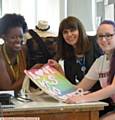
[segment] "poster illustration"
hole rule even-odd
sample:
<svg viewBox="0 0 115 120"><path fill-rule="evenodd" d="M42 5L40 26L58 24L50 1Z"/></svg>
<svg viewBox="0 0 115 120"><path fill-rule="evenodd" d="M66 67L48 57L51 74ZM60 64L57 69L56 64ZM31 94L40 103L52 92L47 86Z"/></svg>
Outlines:
<svg viewBox="0 0 115 120"><path fill-rule="evenodd" d="M75 86L70 83L63 75L54 68L50 66L47 64L45 65L39 69L34 69L26 70L24 71L27 76L40 88L45 92L54 98L60 101L62 101L66 99L67 97L68 96L74 94L75 94L76 90Z"/></svg>

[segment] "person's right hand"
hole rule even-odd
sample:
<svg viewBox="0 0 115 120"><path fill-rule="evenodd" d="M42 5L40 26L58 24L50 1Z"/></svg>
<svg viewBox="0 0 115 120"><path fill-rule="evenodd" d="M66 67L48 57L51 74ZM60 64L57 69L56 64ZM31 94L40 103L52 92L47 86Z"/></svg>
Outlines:
<svg viewBox="0 0 115 120"><path fill-rule="evenodd" d="M58 64L59 65L57 61L52 59L49 59L48 62L49 65L55 68L58 68Z"/></svg>
<svg viewBox="0 0 115 120"><path fill-rule="evenodd" d="M60 64L56 61L52 59L50 59L49 58L48 63L51 67L53 67L57 70L64 75L64 72Z"/></svg>
<svg viewBox="0 0 115 120"><path fill-rule="evenodd" d="M32 66L32 69L39 69L45 64L34 64L36 65Z"/></svg>

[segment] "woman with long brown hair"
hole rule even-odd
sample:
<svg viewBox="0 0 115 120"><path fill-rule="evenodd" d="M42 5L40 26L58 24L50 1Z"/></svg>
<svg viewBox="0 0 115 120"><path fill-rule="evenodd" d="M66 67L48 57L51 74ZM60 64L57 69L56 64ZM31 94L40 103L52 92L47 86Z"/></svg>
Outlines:
<svg viewBox="0 0 115 120"><path fill-rule="evenodd" d="M101 51L96 41L96 37L88 36L87 35L84 27L81 21L77 18L73 16L69 16L61 21L59 28L58 38L57 53L55 57L56 60L61 64L63 64L63 66L62 66L64 70L65 75L72 84L78 84L82 79L87 72L94 61L95 59L101 55ZM98 84L94 87L93 87L92 91L99 88L99 84Z"/></svg>

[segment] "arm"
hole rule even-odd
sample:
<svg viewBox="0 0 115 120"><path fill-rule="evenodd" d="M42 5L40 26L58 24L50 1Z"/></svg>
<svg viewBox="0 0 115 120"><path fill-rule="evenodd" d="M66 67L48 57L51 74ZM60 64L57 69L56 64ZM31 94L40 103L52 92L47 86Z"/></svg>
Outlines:
<svg viewBox="0 0 115 120"><path fill-rule="evenodd" d="M24 77L24 74L21 76L19 80L16 80L13 84L12 81L9 76L9 75L6 70L6 68L1 67L1 66L0 64L1 69L0 70L0 90L13 90L17 91L21 89Z"/></svg>
<svg viewBox="0 0 115 120"><path fill-rule="evenodd" d="M16 90L16 91L21 89L23 81L25 75L24 75L23 71L21 72L19 80L17 80L13 83L10 77L8 72L7 71L6 64L5 66L4 59L2 57L1 53L0 56L0 90Z"/></svg>
<svg viewBox="0 0 115 120"><path fill-rule="evenodd" d="M78 88L83 88L85 91L91 89L89 88L93 88L91 87L98 81L94 80L88 79L86 77L75 87ZM59 71L64 75L64 72L60 65L54 60L50 59L48 62L49 65L55 68Z"/></svg>
<svg viewBox="0 0 115 120"><path fill-rule="evenodd" d="M92 88L95 83L96 83L99 78L99 74L98 73L99 65L101 64L98 64L98 60L95 60L95 61L91 67L88 72L82 80L77 86L79 88L83 88L84 90L88 90Z"/></svg>
<svg viewBox="0 0 115 120"><path fill-rule="evenodd" d="M12 83L7 72L6 67L1 56L0 57L0 90L4 90L8 89L9 90Z"/></svg>
<svg viewBox="0 0 115 120"><path fill-rule="evenodd" d="M79 88L83 88L84 91L88 91L89 89L93 87L93 86L97 81L96 80L92 80L85 77L86 78L83 78L81 82L75 87Z"/></svg>
<svg viewBox="0 0 115 120"><path fill-rule="evenodd" d="M100 100L105 99L109 97L113 94L115 94L115 78L114 76L112 84L107 86L108 87L102 88L102 89L92 93L86 94L88 95L78 96L73 96L66 100L68 101L65 102L70 103L78 103L87 102L91 102Z"/></svg>
<svg viewBox="0 0 115 120"><path fill-rule="evenodd" d="M23 72L20 76L20 78L13 83L12 82L11 86L8 88L15 91L19 91L22 87L23 82L25 75Z"/></svg>

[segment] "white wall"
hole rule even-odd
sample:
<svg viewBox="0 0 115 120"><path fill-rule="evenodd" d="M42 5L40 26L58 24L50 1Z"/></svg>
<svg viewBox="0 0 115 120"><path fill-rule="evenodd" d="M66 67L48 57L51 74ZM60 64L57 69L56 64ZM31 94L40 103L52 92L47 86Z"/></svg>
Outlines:
<svg viewBox="0 0 115 120"><path fill-rule="evenodd" d="M50 30L50 31L56 33L57 35L58 29L58 28L60 20L60 7L61 3L59 3L64 1L62 0L3 0L2 7L3 5L2 15L4 15L6 13L19 13L24 16L27 22L29 28L33 28L33 30L38 23L38 20L47 20L49 23L51 29Z"/></svg>
<svg viewBox="0 0 115 120"><path fill-rule="evenodd" d="M35 25L37 25L39 20L47 20L49 23L51 29L50 30L51 32L58 33L59 24L62 19L68 16L72 15L77 17L81 20L85 27L87 31L91 31L95 30L95 23L96 25L95 19L95 0L3 0L3 11L2 9L3 15L6 13L19 13L24 16L27 22L29 28L35 29ZM93 4L94 6L92 6Z"/></svg>
<svg viewBox="0 0 115 120"><path fill-rule="evenodd" d="M60 18L60 13L59 15L60 10L59 12L59 7L60 3L59 5L60 0L38 0L37 3L37 21L40 20L47 20L48 21L50 26L50 30L53 32L56 32L57 34Z"/></svg>
<svg viewBox="0 0 115 120"><path fill-rule="evenodd" d="M36 0L18 0L20 1L19 12L20 13L23 15L24 15L25 18L27 23L28 23L28 27L30 28L34 28L34 27L36 23L36 9L35 8L36 4Z"/></svg>
<svg viewBox="0 0 115 120"><path fill-rule="evenodd" d="M67 16L71 16L71 15L75 16L81 20L87 31L91 31L95 30L95 20L96 18L95 13L96 15L95 10L95 0L68 0L67 3Z"/></svg>
<svg viewBox="0 0 115 120"><path fill-rule="evenodd" d="M35 18L36 14L35 16L35 8L34 10L35 6L34 8L35 4L35 0L28 0L30 1L26 0L3 0L2 5L3 6L2 9L2 15L6 14L7 13L15 13L20 14L24 16L27 22L29 27L32 28L36 21Z"/></svg>
<svg viewBox="0 0 115 120"><path fill-rule="evenodd" d="M6 13L13 13L15 11L16 13L20 13L19 12L20 7L19 9L20 1L18 0L2 0L2 15L4 15Z"/></svg>

